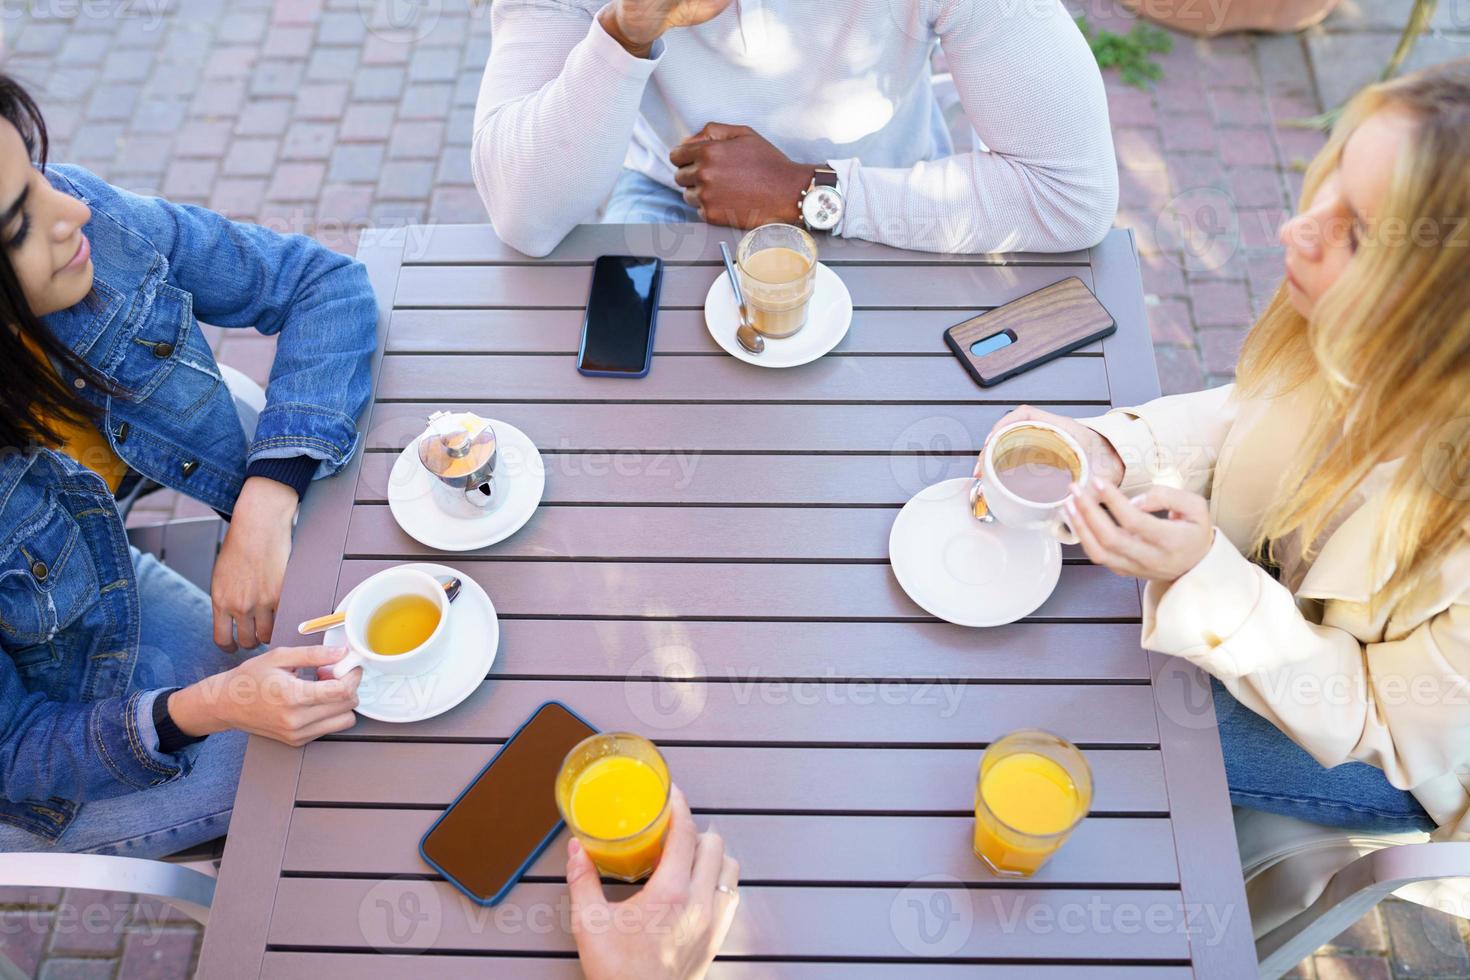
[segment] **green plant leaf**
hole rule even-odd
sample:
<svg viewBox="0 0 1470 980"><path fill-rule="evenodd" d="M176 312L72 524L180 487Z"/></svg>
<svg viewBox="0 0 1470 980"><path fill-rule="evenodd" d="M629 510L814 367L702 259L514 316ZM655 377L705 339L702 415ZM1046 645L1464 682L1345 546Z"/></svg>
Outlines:
<svg viewBox="0 0 1470 980"><path fill-rule="evenodd" d="M1075 18L1079 27L1101 69L1117 69L1123 83L1143 89L1163 77L1162 68L1152 59L1151 55L1168 53L1173 47L1173 37L1168 32L1139 22L1125 35L1097 28L1088 21L1084 14Z"/></svg>

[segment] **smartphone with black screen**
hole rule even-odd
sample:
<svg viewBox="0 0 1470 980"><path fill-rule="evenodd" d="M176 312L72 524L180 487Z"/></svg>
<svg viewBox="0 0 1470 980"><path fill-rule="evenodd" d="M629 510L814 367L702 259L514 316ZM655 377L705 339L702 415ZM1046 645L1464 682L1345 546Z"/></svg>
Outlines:
<svg viewBox="0 0 1470 980"><path fill-rule="evenodd" d="M421 839L420 854L426 862L470 899L484 906L499 903L561 829L562 821L555 800L555 782L565 756L578 743L598 730L560 702L550 701L540 706L520 727Z"/></svg>
<svg viewBox="0 0 1470 980"><path fill-rule="evenodd" d="M661 259L629 256L600 256L595 263L577 363L578 371L584 375L632 378L643 378L650 370L662 272Z"/></svg>

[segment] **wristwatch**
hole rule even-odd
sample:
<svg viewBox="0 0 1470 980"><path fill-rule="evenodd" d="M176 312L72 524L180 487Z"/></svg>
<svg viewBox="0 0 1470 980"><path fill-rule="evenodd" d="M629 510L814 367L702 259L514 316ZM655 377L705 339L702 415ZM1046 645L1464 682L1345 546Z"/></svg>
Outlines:
<svg viewBox="0 0 1470 980"><path fill-rule="evenodd" d="M809 230L822 231L831 231L841 222L845 207L844 197L838 186L838 173L830 166L818 166L808 187L802 191L797 205L803 225Z"/></svg>

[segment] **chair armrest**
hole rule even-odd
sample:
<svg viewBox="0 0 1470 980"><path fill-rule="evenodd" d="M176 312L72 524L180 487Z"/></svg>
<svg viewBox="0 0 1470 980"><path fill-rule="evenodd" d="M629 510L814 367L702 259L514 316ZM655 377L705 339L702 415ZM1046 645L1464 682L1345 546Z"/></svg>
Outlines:
<svg viewBox="0 0 1470 980"><path fill-rule="evenodd" d="M1261 977L1274 979L1283 975L1319 946L1336 936L1397 889L1412 882L1470 876L1470 842L1440 842L1395 845L1366 853L1335 873L1313 905L1256 941Z"/></svg>
<svg viewBox="0 0 1470 980"><path fill-rule="evenodd" d="M123 892L154 897L167 902L202 924L207 924L215 887L215 878L193 868L161 861L107 855L11 852L0 854L0 886L59 887Z"/></svg>

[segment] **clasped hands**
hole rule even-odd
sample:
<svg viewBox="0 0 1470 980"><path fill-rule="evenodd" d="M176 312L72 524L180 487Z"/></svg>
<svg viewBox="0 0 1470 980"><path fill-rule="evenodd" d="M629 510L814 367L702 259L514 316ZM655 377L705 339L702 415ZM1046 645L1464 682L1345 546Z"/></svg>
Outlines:
<svg viewBox="0 0 1470 980"><path fill-rule="evenodd" d="M684 201L697 210L701 221L738 228L752 228L769 223L797 224L800 218L798 202L802 193L810 184L817 165L795 163L751 127L711 122L679 144L670 152L670 160L677 169L674 180L683 190Z"/></svg>
<svg viewBox="0 0 1470 980"><path fill-rule="evenodd" d="M1185 490L1157 485L1130 499L1119 488L1124 472L1123 460L1110 442L1093 430L1073 420L1024 405L1000 419L990 432L1020 421L1043 421L1063 430L1081 446L1092 465L1093 477L1086 485L1074 486L1065 507L1066 516L1089 560L1120 575L1169 584L1195 567L1203 558L1213 543L1214 529L1205 497Z"/></svg>

